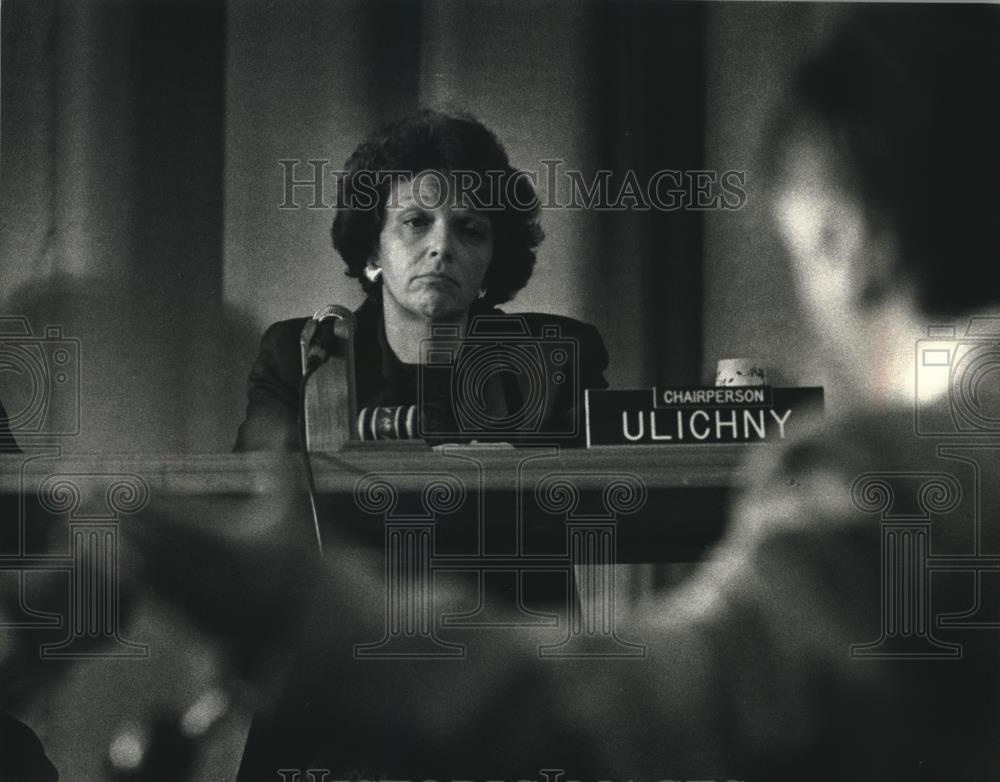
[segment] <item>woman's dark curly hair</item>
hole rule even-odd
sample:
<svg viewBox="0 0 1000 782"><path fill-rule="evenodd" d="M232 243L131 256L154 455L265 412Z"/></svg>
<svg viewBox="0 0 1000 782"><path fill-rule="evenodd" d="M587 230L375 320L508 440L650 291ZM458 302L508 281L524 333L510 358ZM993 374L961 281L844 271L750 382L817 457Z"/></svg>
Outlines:
<svg viewBox="0 0 1000 782"><path fill-rule="evenodd" d="M545 236L538 223L540 208L535 191L527 175L511 166L506 153L494 134L472 116L424 109L399 119L378 131L358 147L346 162L337 190L338 206L331 233L334 247L346 262L348 276L358 278L367 293L374 287L362 272L376 251L383 223L386 203L394 176L409 178L424 171L447 173L473 172L482 186L473 191L473 197L488 205L494 236L493 258L484 278L484 303L494 305L509 301L529 280L535 264L535 249ZM377 176L390 171L393 176Z"/></svg>

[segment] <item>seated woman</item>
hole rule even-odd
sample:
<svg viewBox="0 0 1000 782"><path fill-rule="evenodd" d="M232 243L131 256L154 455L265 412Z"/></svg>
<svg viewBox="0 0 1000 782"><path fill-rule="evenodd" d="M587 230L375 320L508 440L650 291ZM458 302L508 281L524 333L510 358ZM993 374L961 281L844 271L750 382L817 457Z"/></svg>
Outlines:
<svg viewBox="0 0 1000 782"><path fill-rule="evenodd" d="M580 436L583 388L605 388L606 349L595 328L565 317L527 314L500 324L509 337L497 336L496 306L510 300L529 280L543 233L538 225L539 203L528 178L509 164L506 152L493 134L472 117L422 110L394 122L360 145L346 162L332 231L333 243L347 265L347 275L359 279L368 297L356 313L355 354L357 408L408 406L423 402L423 431L458 440L481 436L484 428L512 441L525 434L565 441ZM277 322L267 330L250 376L247 414L238 434L236 450L293 449L298 445L298 386L302 375L299 340L306 318ZM447 344L494 346L494 361L466 360L464 381L461 355L439 367L422 366L431 335L441 336L441 327L451 327ZM519 346L513 354L501 347L511 336Z"/></svg>

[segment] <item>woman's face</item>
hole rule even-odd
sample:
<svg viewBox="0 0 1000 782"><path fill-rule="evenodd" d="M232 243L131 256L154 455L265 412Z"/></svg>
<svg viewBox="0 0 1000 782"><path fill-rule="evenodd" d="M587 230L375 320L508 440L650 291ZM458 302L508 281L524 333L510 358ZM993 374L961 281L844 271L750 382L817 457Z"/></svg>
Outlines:
<svg viewBox="0 0 1000 782"><path fill-rule="evenodd" d="M454 190L448 187L449 178L435 175L418 174L412 180L394 180L390 192L374 264L383 268L383 294L413 315L432 321L447 321L461 318L477 297L493 255L494 239L492 223L487 215L469 208L467 203L454 203Z"/></svg>

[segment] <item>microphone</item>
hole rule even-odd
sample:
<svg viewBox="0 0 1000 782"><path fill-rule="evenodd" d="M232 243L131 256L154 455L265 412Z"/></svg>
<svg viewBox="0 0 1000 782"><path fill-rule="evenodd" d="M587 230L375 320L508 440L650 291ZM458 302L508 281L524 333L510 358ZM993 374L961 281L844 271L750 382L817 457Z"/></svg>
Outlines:
<svg viewBox="0 0 1000 782"><path fill-rule="evenodd" d="M327 305L316 312L303 328L300 337L300 349L302 357L302 375L299 385L299 440L305 464L316 540L321 555L323 550L316 496L316 489L310 454L310 448L333 450L339 447L349 438L356 407L354 352L355 316L348 308L338 305ZM331 356L335 358L330 371L316 372ZM316 379L310 389L309 380Z"/></svg>
<svg viewBox="0 0 1000 782"><path fill-rule="evenodd" d="M309 326L313 327L313 332L309 342L304 369L304 373L310 373L328 360L335 350L337 342L336 328L338 321L344 321L348 334L353 333L355 317L353 312L344 306L331 304L322 308L315 313Z"/></svg>

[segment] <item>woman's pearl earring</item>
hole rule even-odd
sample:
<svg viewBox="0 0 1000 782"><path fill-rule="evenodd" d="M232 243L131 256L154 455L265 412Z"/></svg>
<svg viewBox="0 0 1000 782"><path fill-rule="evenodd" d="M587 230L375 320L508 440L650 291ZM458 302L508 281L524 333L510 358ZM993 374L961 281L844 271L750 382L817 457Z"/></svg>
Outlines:
<svg viewBox="0 0 1000 782"><path fill-rule="evenodd" d="M382 271L381 267L373 266L366 266L364 273L366 278L371 284L375 284L381 279Z"/></svg>

